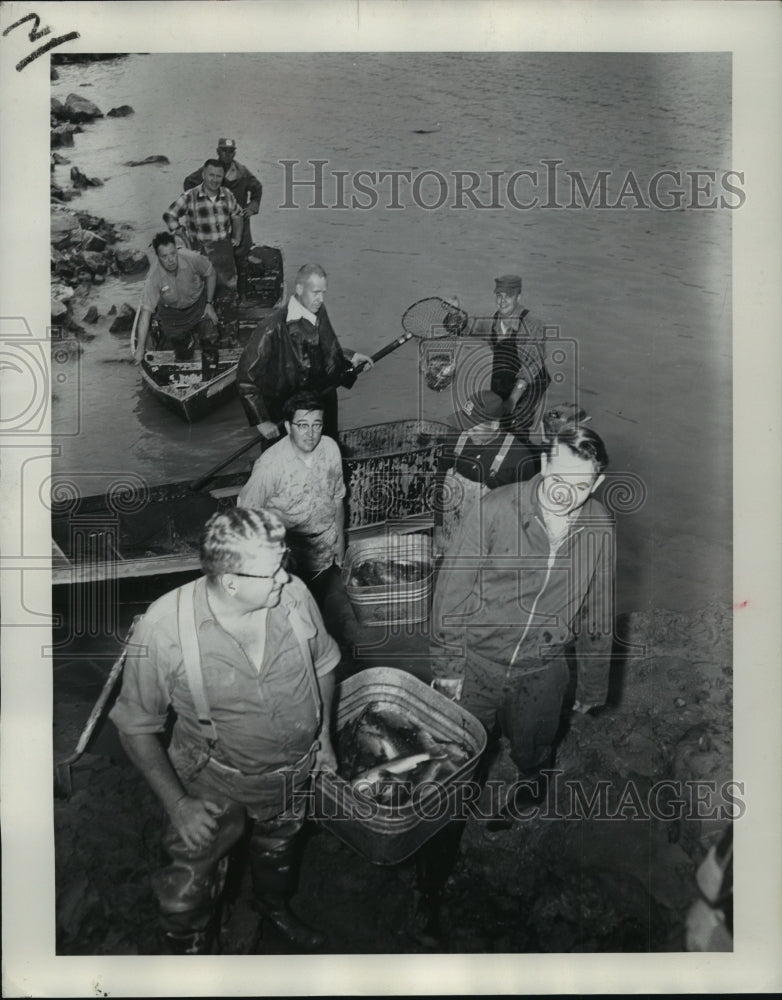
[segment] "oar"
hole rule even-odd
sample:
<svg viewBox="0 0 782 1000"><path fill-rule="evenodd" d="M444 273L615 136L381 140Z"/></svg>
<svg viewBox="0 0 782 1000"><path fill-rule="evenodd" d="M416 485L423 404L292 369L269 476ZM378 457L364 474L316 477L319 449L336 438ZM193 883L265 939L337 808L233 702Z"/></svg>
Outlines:
<svg viewBox="0 0 782 1000"><path fill-rule="evenodd" d="M92 709L74 750L69 756L55 763L54 772L54 794L59 798L69 798L72 792L71 767L83 754L102 715L111 694L122 672L133 630L141 616L135 616L119 657L113 665L105 681L102 689Z"/></svg>
<svg viewBox="0 0 782 1000"><path fill-rule="evenodd" d="M191 484L191 488L194 492L200 489L213 478L220 471L249 450L255 445L260 444L263 449L269 442L264 438L259 435L244 444L232 454L223 460L198 479Z"/></svg>
<svg viewBox="0 0 782 1000"><path fill-rule="evenodd" d="M220 471L257 444L261 444L262 448L271 442L258 435L246 443L225 459L191 484L191 489L195 491L200 489L213 478ZM411 339L411 333L405 333L373 354L371 358L373 363L381 359ZM367 364L363 364L355 368L351 367L342 375L338 384L350 388L355 381L358 374Z"/></svg>

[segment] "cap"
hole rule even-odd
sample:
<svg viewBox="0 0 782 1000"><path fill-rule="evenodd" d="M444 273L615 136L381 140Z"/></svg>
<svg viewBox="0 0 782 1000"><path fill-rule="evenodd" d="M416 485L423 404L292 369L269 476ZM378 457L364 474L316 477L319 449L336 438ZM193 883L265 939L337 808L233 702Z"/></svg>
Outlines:
<svg viewBox="0 0 782 1000"><path fill-rule="evenodd" d="M506 274L495 278L495 293L502 292L506 292L518 294L521 292L522 280L520 276L511 274Z"/></svg>
<svg viewBox="0 0 782 1000"><path fill-rule="evenodd" d="M217 148L236 149L236 143L234 139L230 138L222 138L222 137L218 139Z"/></svg>
<svg viewBox="0 0 782 1000"><path fill-rule="evenodd" d="M461 405L450 418L449 423L461 430L465 430L487 421L499 420L505 412L505 404L499 395L490 390L483 390L474 394Z"/></svg>

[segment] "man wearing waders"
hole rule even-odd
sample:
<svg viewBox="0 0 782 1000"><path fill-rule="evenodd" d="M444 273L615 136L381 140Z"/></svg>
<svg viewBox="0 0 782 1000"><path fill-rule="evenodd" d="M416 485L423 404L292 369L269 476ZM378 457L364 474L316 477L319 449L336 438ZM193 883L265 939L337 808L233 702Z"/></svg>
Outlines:
<svg viewBox="0 0 782 1000"><path fill-rule="evenodd" d="M219 897L230 851L250 824L249 861L258 910L295 948L309 952L321 947L325 938L298 918L288 904L293 890L293 848L304 819L305 792L313 770L337 768L328 726L339 649L326 632L319 612L305 585L285 570L285 529L279 518L268 511L233 508L216 514L207 523L201 547L202 577L165 595L152 604L131 637L121 692L111 715L127 753L161 801L170 821L162 843L172 862L153 879L167 951L177 954L208 954L217 950ZM177 714L167 751L161 741L170 708Z"/></svg>

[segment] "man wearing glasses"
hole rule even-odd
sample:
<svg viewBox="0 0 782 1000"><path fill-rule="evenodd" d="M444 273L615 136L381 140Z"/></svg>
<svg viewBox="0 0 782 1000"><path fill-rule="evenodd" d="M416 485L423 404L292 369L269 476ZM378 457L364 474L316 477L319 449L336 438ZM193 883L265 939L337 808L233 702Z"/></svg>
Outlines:
<svg viewBox="0 0 782 1000"><path fill-rule="evenodd" d="M269 511L234 508L215 514L206 524L201 547L202 577L155 600L134 630L128 649L121 692L111 713L123 747L161 801L170 821L162 843L172 862L153 878L167 951L177 954L207 954L219 950L218 907L230 849L242 838L249 818L249 863L260 915L297 949L310 952L323 945L324 937L303 923L288 905L292 891L294 841L304 822L303 794L313 770L337 768L329 728L338 647L326 632L319 611L305 586L285 570L285 527L277 516ZM172 708L176 718L167 751L160 740Z"/></svg>
<svg viewBox="0 0 782 1000"><path fill-rule="evenodd" d="M305 580L317 601L330 633L339 640L346 654L356 639L357 622L345 590L340 570L345 550L344 519L344 499L346 491L343 476L341 454L335 440L323 434L324 404L318 394L302 390L285 401L282 411L287 436L264 451L255 463L250 478L240 492L236 502L242 507L270 509L279 515L285 525L296 572Z"/></svg>

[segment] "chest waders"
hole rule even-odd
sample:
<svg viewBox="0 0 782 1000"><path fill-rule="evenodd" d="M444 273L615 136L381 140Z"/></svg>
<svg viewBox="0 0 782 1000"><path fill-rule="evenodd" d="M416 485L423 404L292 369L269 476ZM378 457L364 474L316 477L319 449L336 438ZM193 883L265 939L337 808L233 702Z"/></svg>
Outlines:
<svg viewBox="0 0 782 1000"><path fill-rule="evenodd" d="M304 814L292 806L270 819L253 819L248 849L254 891L263 916L273 924L294 947L312 952L323 944L323 937L300 921L287 904L293 889L293 840L303 824ZM197 917L198 928L169 929L166 935L170 949L176 953L207 953L211 951L217 925L217 910L228 867L228 851L244 832L245 814L243 806L233 803L228 806L225 815L216 819L228 821L227 838L201 861L184 857L180 859L168 848L174 860L171 872L177 871L191 887L199 883L199 907L190 907L190 913ZM198 644L194 597L196 581L179 589L177 610L179 635L187 681L205 744L185 780L194 781L207 766L216 767L221 777L227 773L238 781L254 778L215 758L219 740L206 694ZM293 600L286 598L284 589L282 603L299 646L316 708L316 732L321 729L323 708L308 639L308 624ZM295 768L309 771L320 742L316 740ZM171 902L184 910L185 900L172 898ZM204 916L204 904L208 906L209 914ZM208 799L206 792L195 793ZM221 840L219 829L214 841Z"/></svg>

